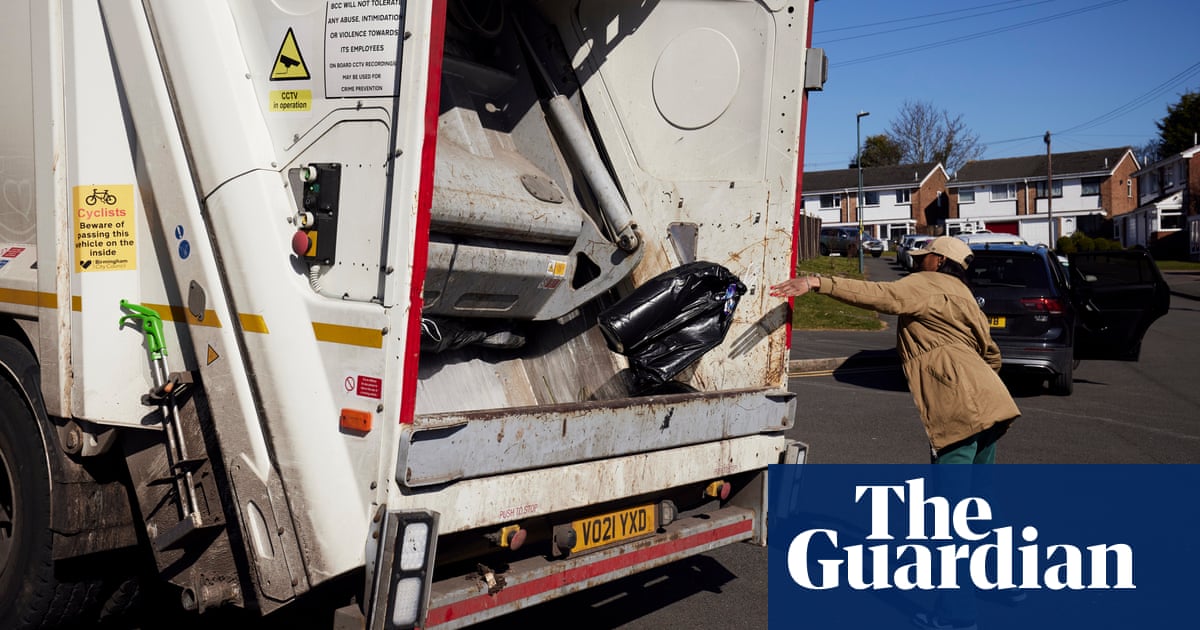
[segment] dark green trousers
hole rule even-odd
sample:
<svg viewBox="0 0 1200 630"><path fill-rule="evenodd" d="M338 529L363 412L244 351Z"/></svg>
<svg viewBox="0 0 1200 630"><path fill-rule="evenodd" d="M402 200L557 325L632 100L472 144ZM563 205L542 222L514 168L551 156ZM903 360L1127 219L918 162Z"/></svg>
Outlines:
<svg viewBox="0 0 1200 630"><path fill-rule="evenodd" d="M996 423L996 424L967 439L945 447L932 455L932 464L993 464L995 460L996 443L1009 427L1011 420Z"/></svg>

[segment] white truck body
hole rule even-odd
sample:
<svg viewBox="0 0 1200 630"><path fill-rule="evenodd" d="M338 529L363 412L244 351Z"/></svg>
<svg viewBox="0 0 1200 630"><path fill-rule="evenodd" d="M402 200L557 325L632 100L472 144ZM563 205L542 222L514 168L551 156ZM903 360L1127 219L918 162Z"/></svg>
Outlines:
<svg viewBox="0 0 1200 630"><path fill-rule="evenodd" d="M806 87L819 89L807 48L812 2L718 0L489 2L376 0L5 0L0 44L0 270L0 370L28 409L28 419L2 418L0 496L18 505L43 483L49 503L8 510L11 550L0 555L0 599L18 591L29 541L47 536L55 563L130 547L153 556L161 578L179 587L189 609L236 605L268 613L335 579L362 582L363 622L376 627L461 626L733 541L765 542L765 468L803 451L785 438L795 407L785 383L790 309L766 293L793 270ZM649 278L693 260L719 262L747 285L726 340L681 375L678 393L635 396L623 357L608 350L596 324L598 312ZM567 553L553 542L572 522L652 505L658 527L643 536ZM511 342L421 352L421 340L447 334L446 322ZM122 299L162 317L164 355L156 361L152 341ZM17 443L34 437L43 450L32 477ZM431 534L418 554L405 530L415 523ZM36 594L10 604L35 609L53 595ZM128 471L128 481L112 482L95 470ZM477 580L452 573L454 564L470 564ZM495 575L476 566L507 566Z"/></svg>

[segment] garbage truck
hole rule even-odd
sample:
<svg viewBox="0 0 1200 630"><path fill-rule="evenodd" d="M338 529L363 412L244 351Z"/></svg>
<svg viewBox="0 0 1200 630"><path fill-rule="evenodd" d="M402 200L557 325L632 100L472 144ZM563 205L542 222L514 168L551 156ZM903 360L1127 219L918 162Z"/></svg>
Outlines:
<svg viewBox="0 0 1200 630"><path fill-rule="evenodd" d="M0 626L25 628L88 621L121 605L124 573L167 590L190 615L232 606L267 618L333 584L355 593L335 615L342 628L462 627L738 541L766 544L768 464L803 461L805 446L789 436L796 404L786 385L791 308L764 290L794 271L807 92L823 86L825 59L809 46L812 0L4 0L0 42L0 473ZM662 382L647 385L601 325L601 316L651 280L697 262L717 266L738 280L736 306L726 296L723 334Z"/></svg>

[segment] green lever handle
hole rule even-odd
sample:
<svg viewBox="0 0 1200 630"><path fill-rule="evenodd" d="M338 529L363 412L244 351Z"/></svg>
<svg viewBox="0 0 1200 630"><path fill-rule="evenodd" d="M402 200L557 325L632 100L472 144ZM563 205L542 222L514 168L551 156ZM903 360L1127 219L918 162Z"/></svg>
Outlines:
<svg viewBox="0 0 1200 630"><path fill-rule="evenodd" d="M153 310L145 306L128 302L127 300L121 299L120 304L121 309L131 313L122 315L119 320L119 327L132 320L139 322L141 328L147 339L147 347L152 360L158 360L164 357L166 353L162 320L159 314Z"/></svg>

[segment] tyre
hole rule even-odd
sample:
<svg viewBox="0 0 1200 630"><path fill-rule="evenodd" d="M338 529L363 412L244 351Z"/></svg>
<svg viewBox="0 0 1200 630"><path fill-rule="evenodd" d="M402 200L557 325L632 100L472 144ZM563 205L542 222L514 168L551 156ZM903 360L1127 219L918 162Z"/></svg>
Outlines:
<svg viewBox="0 0 1200 630"><path fill-rule="evenodd" d="M822 244L820 245L819 246L819 251L821 255L826 256L830 255L830 251L828 247L826 245Z"/></svg>
<svg viewBox="0 0 1200 630"><path fill-rule="evenodd" d="M9 629L43 628L67 625L78 621L84 612L94 607L102 593L103 583L96 579L62 580L57 573L52 551L54 539L51 530L51 478L46 445L37 418L27 405L26 400L5 369L0 365L0 628ZM36 369L36 365L25 349L9 338L0 338L0 350L6 359L17 357L8 367L18 374L25 374L28 369ZM21 355L10 352L15 345Z"/></svg>
<svg viewBox="0 0 1200 630"><path fill-rule="evenodd" d="M1051 392L1057 395L1064 396L1068 396L1072 394L1073 390L1073 364L1067 363L1061 372L1055 375L1051 378L1050 385Z"/></svg>
<svg viewBox="0 0 1200 630"><path fill-rule="evenodd" d="M883 252L877 251L873 251L871 255L873 256L871 257L877 258L881 257L882 253Z"/></svg>
<svg viewBox="0 0 1200 630"><path fill-rule="evenodd" d="M37 628L48 605L46 594L53 582L52 543L50 524L50 479L43 440L35 419L8 378L0 378L0 628Z"/></svg>

